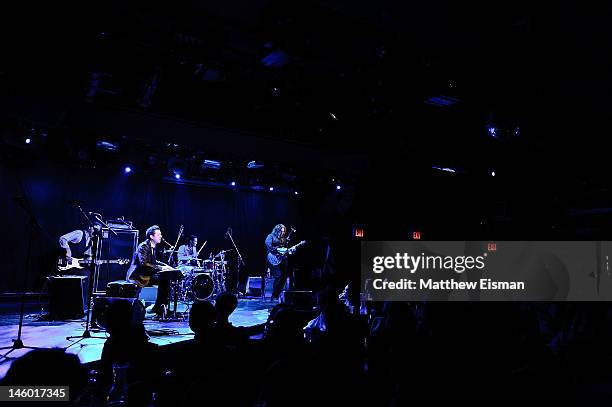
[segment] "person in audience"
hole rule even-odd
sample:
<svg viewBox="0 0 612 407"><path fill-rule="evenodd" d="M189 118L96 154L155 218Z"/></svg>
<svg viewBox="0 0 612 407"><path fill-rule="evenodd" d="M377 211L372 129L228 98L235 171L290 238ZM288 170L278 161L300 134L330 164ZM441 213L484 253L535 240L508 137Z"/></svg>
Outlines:
<svg viewBox="0 0 612 407"><path fill-rule="evenodd" d="M11 365L0 385L5 386L69 386L69 402L58 402L57 405L77 405L87 385L87 373L76 355L66 353L63 349L57 348L53 349L35 349L16 359ZM44 403L44 405L50 405L49 401ZM16 403L21 406L25 403Z"/></svg>
<svg viewBox="0 0 612 407"><path fill-rule="evenodd" d="M144 310L140 302L133 303L129 300L119 300L113 302L107 310L106 323L109 336L104 345L101 356L99 378L103 387L110 388L113 381L113 365L127 366L127 380L129 388L128 401L132 404L149 400L153 390L153 383L160 371L160 366L157 365L157 346L150 343L142 321Z"/></svg>
<svg viewBox="0 0 612 407"><path fill-rule="evenodd" d="M218 295L215 302L215 307L217 312L217 316L215 329L218 340L225 345L236 346L238 347L246 345L251 335L262 334L266 323L256 325L249 327L235 327L229 320L229 318L236 308L238 303L236 295L228 292L225 292Z"/></svg>

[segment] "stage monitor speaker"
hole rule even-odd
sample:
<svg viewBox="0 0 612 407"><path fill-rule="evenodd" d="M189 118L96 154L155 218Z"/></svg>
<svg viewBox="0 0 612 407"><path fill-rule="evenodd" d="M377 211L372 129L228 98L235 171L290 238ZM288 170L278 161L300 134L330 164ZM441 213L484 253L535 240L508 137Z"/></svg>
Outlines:
<svg viewBox="0 0 612 407"><path fill-rule="evenodd" d="M315 300L314 295L312 291L284 291L281 295L281 302L298 310L308 311L312 311L315 306Z"/></svg>
<svg viewBox="0 0 612 407"><path fill-rule="evenodd" d="M247 281L246 290L246 295L251 296L262 296L261 286L262 284L262 277L249 277ZM275 280L275 278L265 278L264 282L265 288L265 297L271 297ZM288 287L288 281L285 285L285 289L289 288Z"/></svg>
<svg viewBox="0 0 612 407"><path fill-rule="evenodd" d="M61 320L66 319L76 319L80 318L84 315L87 308L88 288L88 276L64 275L66 276L54 276L48 277L49 289L49 316L53 319Z"/></svg>
<svg viewBox="0 0 612 407"><path fill-rule="evenodd" d="M119 280L126 280L127 271L130 266L132 258L138 243L138 230L132 229L115 229L116 235L106 228L103 228L100 249L98 253L98 257L100 261L95 278L94 293L99 295L105 293L108 283Z"/></svg>
<svg viewBox="0 0 612 407"><path fill-rule="evenodd" d="M92 321L102 328L107 328L107 315L109 307L116 302L128 302L133 311L131 325L135 327L143 323L145 314L145 307L141 300L133 298L103 297L95 297L92 312Z"/></svg>

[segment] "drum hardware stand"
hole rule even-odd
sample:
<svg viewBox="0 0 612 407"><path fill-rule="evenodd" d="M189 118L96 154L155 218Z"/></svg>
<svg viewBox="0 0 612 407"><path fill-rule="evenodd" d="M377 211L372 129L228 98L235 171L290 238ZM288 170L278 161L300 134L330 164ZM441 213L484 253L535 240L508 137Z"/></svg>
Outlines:
<svg viewBox="0 0 612 407"><path fill-rule="evenodd" d="M236 283L234 289L239 296L245 295L239 291L240 284L240 269L241 265L246 266L239 250L233 239L232 233L232 229L228 228L226 232L226 237L229 237L230 240L235 249L237 254L237 258L238 262L237 261L236 279Z"/></svg>
<svg viewBox="0 0 612 407"><path fill-rule="evenodd" d="M180 319L177 315L178 295L178 286L179 280L177 279L172 282L173 288L173 318L171 319L165 319L174 322L180 322L184 321L184 317L183 313L181 313L181 317Z"/></svg>
<svg viewBox="0 0 612 407"><path fill-rule="evenodd" d="M174 245L171 249L174 250L174 248L176 248L183 233L184 229L184 225L181 225L178 233L176 241ZM171 251L167 261L169 265L170 263L171 265L171 259L174 253L175 252Z"/></svg>
<svg viewBox="0 0 612 407"><path fill-rule="evenodd" d="M80 206L77 204L79 210L90 226L94 228L94 232L92 238L92 262L94 269L93 274L90 270L90 280L88 283L88 297L85 330L80 336L70 336L65 338L68 340L78 338L80 338L75 344L86 338L107 339L107 337L98 337L92 336L90 332L91 320L91 316L93 305L93 287L94 285L93 276L98 265L98 253L100 246L100 241L101 237L100 232ZM114 229L110 228L97 214L94 214L96 221L107 228L113 233L117 235Z"/></svg>

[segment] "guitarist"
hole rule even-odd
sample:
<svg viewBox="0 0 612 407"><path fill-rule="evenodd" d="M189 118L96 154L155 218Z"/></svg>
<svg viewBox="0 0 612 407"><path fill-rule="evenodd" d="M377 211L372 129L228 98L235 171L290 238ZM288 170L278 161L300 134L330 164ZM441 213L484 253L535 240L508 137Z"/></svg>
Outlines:
<svg viewBox="0 0 612 407"><path fill-rule="evenodd" d="M162 242L162 234L159 226L153 225L146 230L147 240L139 244L133 257L131 266L128 270L126 280L136 283L141 287L147 285L156 283L158 287L156 302L153 308L153 312L163 318L168 308L170 285L169 279L162 279L158 277L157 272L162 270L162 266L157 262L156 255L156 246Z"/></svg>
<svg viewBox="0 0 612 407"><path fill-rule="evenodd" d="M64 252L66 264L70 264L72 260L72 257L86 259L90 259L92 256L92 245L94 240L93 238L95 234L101 231L100 225L96 224L95 227L91 225L84 229L80 230L78 229L63 235L59 239L59 246ZM72 269L69 274L89 275L89 265L83 270Z"/></svg>
<svg viewBox="0 0 612 407"><path fill-rule="evenodd" d="M278 299L279 296L286 282L287 276L286 266L284 261L275 261L276 265L271 262L271 259L278 259L282 258L282 255L278 248L286 248L287 244L287 229L283 224L279 224L274 227L272 231L266 238L265 242L267 249L267 267L270 271L270 275L275 278L272 294L272 299Z"/></svg>
<svg viewBox="0 0 612 407"><path fill-rule="evenodd" d="M64 250L66 261L70 264L73 256L79 258L90 258L92 254L92 245L94 232L95 230L93 226L88 226L86 229L73 231L63 235L59 239L59 246Z"/></svg>

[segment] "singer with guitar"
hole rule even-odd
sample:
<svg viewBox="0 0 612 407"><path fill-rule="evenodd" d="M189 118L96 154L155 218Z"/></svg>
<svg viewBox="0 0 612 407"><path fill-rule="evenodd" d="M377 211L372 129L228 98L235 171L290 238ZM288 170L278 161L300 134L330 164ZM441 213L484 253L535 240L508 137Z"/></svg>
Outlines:
<svg viewBox="0 0 612 407"><path fill-rule="evenodd" d="M167 311L169 302L170 284L169 278L163 277L160 272L171 269L169 266L165 265L157 260L156 246L163 241L167 244L163 237L159 226L153 225L147 229L146 233L147 239L138 245L137 249L133 257L131 266L128 270L126 280L136 284L141 288L148 285L157 283L158 287L156 301L153 310L158 316L164 318Z"/></svg>
<svg viewBox="0 0 612 407"><path fill-rule="evenodd" d="M279 296L285 284L287 277L286 263L284 260L288 255L292 255L298 247L306 243L307 242L303 241L294 246L287 248L288 239L287 238L287 229L283 224L279 224L274 227L272 231L267 237L265 241L267 249L267 266L270 272L270 275L275 278L272 294L272 299L278 299Z"/></svg>

